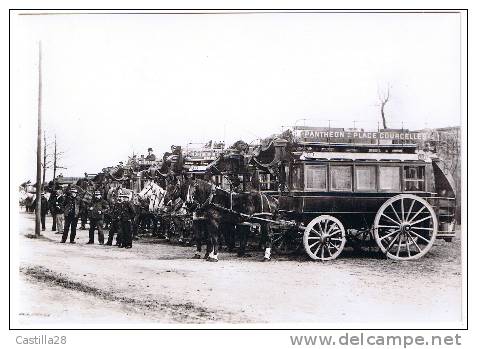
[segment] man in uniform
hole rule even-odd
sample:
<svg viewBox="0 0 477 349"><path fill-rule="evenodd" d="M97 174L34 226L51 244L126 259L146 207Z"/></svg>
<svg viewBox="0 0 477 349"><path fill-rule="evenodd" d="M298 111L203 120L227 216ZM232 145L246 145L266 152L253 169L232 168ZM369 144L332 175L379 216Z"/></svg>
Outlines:
<svg viewBox="0 0 477 349"><path fill-rule="evenodd" d="M111 220L109 228L108 241L107 239L106 245L111 246L114 238L114 234L116 234L116 246L120 247L122 244L121 232L120 223L120 204L118 199L112 199L112 204L109 211L110 218Z"/></svg>
<svg viewBox="0 0 477 349"><path fill-rule="evenodd" d="M156 156L153 154L153 150L152 148L148 148L148 154L145 159L145 160L150 161L154 161L156 160Z"/></svg>
<svg viewBox="0 0 477 349"><path fill-rule="evenodd" d="M52 218L52 231L56 231L57 229L57 224L56 213L57 215L56 209L56 205L57 191L54 189L53 189L48 200L48 204L49 210L51 214Z"/></svg>
<svg viewBox="0 0 477 349"><path fill-rule="evenodd" d="M88 210L89 204L86 202L82 200L81 202L80 209L80 217L81 223L80 230L85 230L86 228L85 226L87 222L88 216ZM87 175L85 172L85 179L83 183L83 188L86 192L87 193L91 193L94 189L93 185L89 179L88 180Z"/></svg>
<svg viewBox="0 0 477 349"><path fill-rule="evenodd" d="M108 208L108 204L102 197L100 191L95 191L93 199L88 209L88 214L90 222L89 235L89 240L87 244L94 244L94 232L96 228L98 231L98 236L99 244L104 244L103 223L105 210L106 212Z"/></svg>
<svg viewBox="0 0 477 349"><path fill-rule="evenodd" d="M129 196L126 194L119 194L119 217L121 233L121 247L130 248L132 247L132 223L134 219L135 215L135 211L133 205L129 200Z"/></svg>
<svg viewBox="0 0 477 349"><path fill-rule="evenodd" d="M77 188L71 187L66 198L65 199L63 207L64 207L64 211L65 223L61 242L64 243L66 242L68 235L69 229L71 226L70 243L75 243L76 228L79 216L80 202L79 198L77 196Z"/></svg>

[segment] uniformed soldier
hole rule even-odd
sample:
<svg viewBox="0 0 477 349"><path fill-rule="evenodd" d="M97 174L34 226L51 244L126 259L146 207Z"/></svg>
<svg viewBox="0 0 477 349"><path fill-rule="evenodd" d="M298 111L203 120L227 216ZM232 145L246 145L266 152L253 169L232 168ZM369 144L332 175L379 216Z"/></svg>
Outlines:
<svg viewBox="0 0 477 349"><path fill-rule="evenodd" d="M119 217L121 233L121 243L120 247L131 248L132 246L132 223L135 216L135 212L134 207L129 200L129 196L126 194L119 194L119 201L120 204L119 209Z"/></svg>
<svg viewBox="0 0 477 349"><path fill-rule="evenodd" d="M86 229L85 225L86 225L89 213L88 209L89 205L86 201L81 201L80 208L80 219L81 223L80 230L84 230ZM90 180L86 178L84 182L83 183L83 189L87 192L91 192L93 189L93 185ZM86 172L85 175L86 177Z"/></svg>
<svg viewBox="0 0 477 349"><path fill-rule="evenodd" d="M69 229L71 226L70 243L75 243L76 229L77 224L79 216L80 202L79 198L77 196L77 188L72 187L69 191L64 201L63 208L65 220L64 228L61 242L64 243L66 242L68 235Z"/></svg>
<svg viewBox="0 0 477 349"><path fill-rule="evenodd" d="M49 210L51 214L52 218L52 226L51 230L54 231L58 230L57 229L57 223L56 214L57 216L56 206L57 190L53 189L48 200L48 204Z"/></svg>
<svg viewBox="0 0 477 349"><path fill-rule="evenodd" d="M122 244L120 222L120 204L118 199L113 199L109 210L109 214L111 221L110 220L108 239L105 245L111 246L113 241L114 236L116 233L116 246L121 246Z"/></svg>
<svg viewBox="0 0 477 349"><path fill-rule="evenodd" d="M88 209L88 216L90 221L89 236L89 240L87 244L94 244L94 232L96 228L98 231L98 238L100 245L104 244L103 223L104 217L104 213L108 210L108 205L106 201L102 197L100 191L95 191L93 199Z"/></svg>

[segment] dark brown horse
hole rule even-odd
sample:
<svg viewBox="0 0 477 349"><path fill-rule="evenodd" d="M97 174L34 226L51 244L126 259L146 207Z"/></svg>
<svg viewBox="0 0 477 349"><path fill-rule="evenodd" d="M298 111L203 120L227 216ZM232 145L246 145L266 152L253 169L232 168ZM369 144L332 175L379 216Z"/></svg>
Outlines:
<svg viewBox="0 0 477 349"><path fill-rule="evenodd" d="M187 206L194 212L194 214L202 219L207 238L207 247L206 256L208 261L218 262L218 250L220 234L231 227L240 224L254 220L260 224L261 232L265 238L266 250L264 258L270 260L270 251L269 222L258 218L265 216L269 219L273 218L277 210L277 203L274 199L264 194L258 192L240 193L234 193L217 188L214 184L203 180L197 179L189 185L186 201ZM200 256L202 239L197 238L197 248L196 257ZM241 246L239 251L245 251L246 237L240 236Z"/></svg>
<svg viewBox="0 0 477 349"><path fill-rule="evenodd" d="M244 256L248 238L256 231L255 227L259 227L261 245L263 243L265 250L264 261L269 261L271 256L271 242L270 233L271 221L277 219L278 209L278 201L274 198L261 192L253 191L239 196L236 209L240 212L250 216L245 222L237 225L237 236L239 240L239 247L238 256Z"/></svg>

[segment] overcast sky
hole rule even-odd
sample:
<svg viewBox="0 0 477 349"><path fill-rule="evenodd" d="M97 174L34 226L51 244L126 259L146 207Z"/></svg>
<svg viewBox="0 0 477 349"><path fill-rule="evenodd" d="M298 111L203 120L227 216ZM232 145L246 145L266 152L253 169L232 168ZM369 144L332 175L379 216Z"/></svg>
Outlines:
<svg viewBox="0 0 477 349"><path fill-rule="evenodd" d="M89 15L13 16L11 34L11 126L15 163L22 178L34 180L35 166L38 75L38 39L43 43L43 125L50 142L56 133L60 149L65 152L63 163L68 168L63 175L82 175L85 171L93 173L127 158L133 152L142 154L150 145L159 156L173 144L185 146L189 143L224 139L229 144L240 139L248 142L280 131L282 126L295 125L325 126L348 127L376 128L379 120L378 89L391 85L391 98L387 108L389 126L410 128L439 127L460 124L460 22L458 14L274 14L158 15Z"/></svg>

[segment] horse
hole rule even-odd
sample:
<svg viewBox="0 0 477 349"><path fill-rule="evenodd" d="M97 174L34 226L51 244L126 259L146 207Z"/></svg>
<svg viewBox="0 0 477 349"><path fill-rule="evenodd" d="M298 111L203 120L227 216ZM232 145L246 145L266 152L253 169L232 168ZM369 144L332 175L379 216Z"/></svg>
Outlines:
<svg viewBox="0 0 477 349"><path fill-rule="evenodd" d="M166 195L166 190L161 187L153 181L147 181L143 189L138 194L139 198L148 201L148 206L149 212L156 213L160 211L164 204L164 200Z"/></svg>
<svg viewBox="0 0 477 349"><path fill-rule="evenodd" d="M186 205L187 193L189 182L184 180L180 177L178 177L173 180L169 180L166 189L166 193L164 197L164 206L163 213L164 213L162 222L165 229L164 232L166 239L170 239L169 233L178 234L178 242L182 243L184 241L187 229L187 217L189 213Z"/></svg>
<svg viewBox="0 0 477 349"><path fill-rule="evenodd" d="M157 215L161 213L164 206L164 201L166 190L165 190L153 181L147 181L143 189L137 195L138 200L137 205L140 212L138 216L137 227L142 226L144 223L148 229L151 227L151 223L152 221L153 231L155 233L157 229Z"/></svg>
<svg viewBox="0 0 477 349"><path fill-rule="evenodd" d="M250 221L255 223L259 226L260 234L260 244L265 246L265 253L262 261L269 261L271 257L271 240L270 236L271 228L271 221L277 218L278 210L278 200L271 196L257 191L253 191L241 195L237 203L237 210L247 215L251 216ZM247 244L248 237L250 232L254 231L254 225L247 221L247 222L239 224L237 231L239 239L239 256L245 256L245 251Z"/></svg>
<svg viewBox="0 0 477 349"><path fill-rule="evenodd" d="M21 190L19 199L20 207L25 207L25 211L28 212L34 212L35 206L35 201L36 195L32 193L28 193L27 191L22 191Z"/></svg>
<svg viewBox="0 0 477 349"><path fill-rule="evenodd" d="M236 193L217 188L214 184L204 180L197 179L189 186L186 203L189 208L194 211L195 215L200 216L204 219L204 223L207 236L207 243L206 260L212 262L218 262L218 252L219 236L223 230L224 226L235 226L242 223L255 216L266 215L272 218L277 212L277 202L272 198L267 195L258 192ZM260 222L261 232L265 237L266 247L264 260L270 260L270 255L271 247L269 235L269 222L257 220ZM197 251L193 258L200 258L201 248L201 242L197 237ZM241 237L241 248L239 252L244 251L247 238Z"/></svg>

